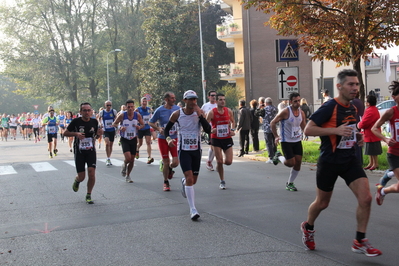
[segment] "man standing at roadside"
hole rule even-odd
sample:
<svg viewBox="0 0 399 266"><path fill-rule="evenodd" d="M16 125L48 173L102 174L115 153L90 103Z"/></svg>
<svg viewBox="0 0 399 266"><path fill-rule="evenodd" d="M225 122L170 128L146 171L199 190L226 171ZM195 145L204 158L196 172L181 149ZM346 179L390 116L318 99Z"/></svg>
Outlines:
<svg viewBox="0 0 399 266"><path fill-rule="evenodd" d="M127 111L120 113L113 123L114 128L120 126L120 130L121 138L120 138L122 149L124 156L124 162L121 171L121 175L126 178L126 182L133 183L131 179L130 174L134 166L134 161L136 153L137 145L137 140L138 130L144 127L144 123L140 114L134 111L135 110L134 101L129 99L126 103Z"/></svg>
<svg viewBox="0 0 399 266"><path fill-rule="evenodd" d="M158 131L158 146L161 154L162 160L160 166L160 170L163 174L164 182L163 191L170 191L170 185L168 179L172 179L174 173L173 168L177 167L179 163L178 155L177 150L177 133L176 126L172 127L168 134L175 144L175 146L169 145L166 139L164 130L168 122L171 115L174 111L179 110L179 107L175 103L176 99L174 93L170 92L166 92L164 95L165 104L160 106L155 111L149 122L149 124L154 130ZM172 158L172 162L170 162L169 153L171 154ZM157 124L158 121L159 127Z"/></svg>
<svg viewBox="0 0 399 266"><path fill-rule="evenodd" d="M64 132L64 136L69 137L74 137L74 156L77 175L72 186L73 191L78 192L80 183L84 181L85 177L85 166L87 163L88 176L86 200L86 204L93 204L94 202L91 197L91 194L95 184L96 155L95 142L97 136L103 134L103 130L98 126L98 120L91 118L92 108L90 104L87 102L80 104L80 117L73 119Z"/></svg>
<svg viewBox="0 0 399 266"><path fill-rule="evenodd" d="M115 120L117 115L117 111L116 110L112 108L112 102L108 100L104 103L105 109L101 110L98 115L98 119L101 126L100 127L104 129L104 140L106 145L105 147L107 159L106 160L106 166L111 166L112 164L110 158L112 153L114 140L115 140L115 135L116 131L114 125L113 127L113 123Z"/></svg>
<svg viewBox="0 0 399 266"><path fill-rule="evenodd" d="M197 95L193 90L189 90L184 93L183 98L186 106L174 112L170 118L168 123L165 128L165 135L167 143L171 147L175 147L176 145L175 141L169 136L170 130L176 122L178 125L178 141L179 157L180 163L184 176L182 179L182 193L183 197L187 198L190 210L190 216L193 221L196 221L200 216L195 206L195 199L194 186L197 181L199 173L201 161L201 143L200 128L201 126L206 133L210 134L210 125L204 117L204 113L197 104Z"/></svg>
<svg viewBox="0 0 399 266"><path fill-rule="evenodd" d="M148 123L151 117L151 110L152 109L147 106L148 101L146 97L142 97L141 100L141 106L136 109L135 111L140 113L144 122L144 127L138 131L138 142L136 155L136 159L139 159L139 150L143 143L143 138L145 138L146 145L147 149L147 153L148 157L147 164L151 164L154 160L151 155L151 134L150 127Z"/></svg>
<svg viewBox="0 0 399 266"><path fill-rule="evenodd" d="M328 207L333 193L334 186L338 176L342 177L355 196L358 203L356 212L357 226L356 235L352 245L352 251L356 253L362 253L370 257L377 256L382 254L380 250L373 248L366 238L366 231L370 214L372 197L370 191L369 182L362 166L356 157L355 148L354 149L355 142L362 146L363 140L360 133L358 134L356 128L356 114L357 110L351 102L359 89L358 73L354 70L350 69L346 69L338 72L337 81L338 97L325 102L310 118L310 120L305 129L305 135L310 136L320 136L321 142L320 151L320 155L318 159L316 176L317 192L315 200L309 205L307 216L307 221L302 223L300 227L302 232L302 242L309 250L315 250L314 233L314 225L316 220L322 211Z"/></svg>
<svg viewBox="0 0 399 266"><path fill-rule="evenodd" d="M216 91L212 90L208 92L208 96L209 102L206 103L200 108L204 111L205 115L206 116L212 109L217 107L216 98ZM212 164L214 157L215 157L214 152L212 145L209 146L208 154L208 158L207 162L206 167L209 171L214 171L213 164ZM211 144L211 139L210 142Z"/></svg>
<svg viewBox="0 0 399 266"><path fill-rule="evenodd" d="M240 151L237 157L241 157L245 155L243 154L248 154L249 148L249 133L251 128L252 120L253 119L250 110L245 106L246 104L245 100L240 100L239 103L238 123L237 127L237 131L239 131L239 135Z"/></svg>
<svg viewBox="0 0 399 266"><path fill-rule="evenodd" d="M212 128L211 133L211 144L215 154L217 163L217 168L216 168L220 178L220 182L219 189L226 189L224 174L223 163L227 165L231 165L233 160L233 143L232 136L234 136L235 124L233 113L229 108L225 107L226 102L224 94L219 93L216 97L217 107L208 112L207 117L207 121L211 123ZM223 152L225 154L225 158L223 161Z"/></svg>
<svg viewBox="0 0 399 266"><path fill-rule="evenodd" d="M270 123L273 134L275 138L276 148L281 140L281 148L285 156L282 156L280 152L276 152L272 162L277 165L279 161L286 166L291 168L290 176L286 185L286 190L293 191L298 191L294 184L294 181L298 175L301 168L303 149L301 140L303 131L306 125L306 117L304 113L300 108L300 95L295 92L290 94L289 98L290 100L290 105L278 113L274 119ZM280 128L281 137L278 136L277 129L277 125L280 121Z"/></svg>

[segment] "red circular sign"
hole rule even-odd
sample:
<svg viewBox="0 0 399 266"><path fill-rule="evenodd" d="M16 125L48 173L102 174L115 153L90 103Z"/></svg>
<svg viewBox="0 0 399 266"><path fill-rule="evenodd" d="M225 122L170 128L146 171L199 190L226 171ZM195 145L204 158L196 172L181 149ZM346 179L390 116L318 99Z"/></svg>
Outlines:
<svg viewBox="0 0 399 266"><path fill-rule="evenodd" d="M289 76L287 79L287 85L292 87L296 85L297 83L297 78L294 76Z"/></svg>

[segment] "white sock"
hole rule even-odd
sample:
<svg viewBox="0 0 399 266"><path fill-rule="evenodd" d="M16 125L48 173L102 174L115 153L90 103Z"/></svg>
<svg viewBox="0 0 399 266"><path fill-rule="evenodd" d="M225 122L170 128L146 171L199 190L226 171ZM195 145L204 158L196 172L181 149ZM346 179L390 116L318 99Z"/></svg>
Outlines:
<svg viewBox="0 0 399 266"><path fill-rule="evenodd" d="M292 168L291 167L290 177L289 175L288 183L293 183L296 178L298 175L299 171L295 170Z"/></svg>
<svg viewBox="0 0 399 266"><path fill-rule="evenodd" d="M285 160L286 160L284 156L279 156L278 158L280 162L284 164Z"/></svg>
<svg viewBox="0 0 399 266"><path fill-rule="evenodd" d="M391 178L394 176L394 172L392 171L391 171L387 173L387 175L390 179Z"/></svg>
<svg viewBox="0 0 399 266"><path fill-rule="evenodd" d="M384 196L386 195L384 191L384 188L382 188L381 191L381 195Z"/></svg>
<svg viewBox="0 0 399 266"><path fill-rule="evenodd" d="M196 209L195 206L195 196L194 187L192 186L185 186L185 190L187 198L188 203L190 208L190 210L195 209Z"/></svg>
<svg viewBox="0 0 399 266"><path fill-rule="evenodd" d="M214 157L214 151L210 148L209 147L208 154L208 161L211 162L213 161Z"/></svg>

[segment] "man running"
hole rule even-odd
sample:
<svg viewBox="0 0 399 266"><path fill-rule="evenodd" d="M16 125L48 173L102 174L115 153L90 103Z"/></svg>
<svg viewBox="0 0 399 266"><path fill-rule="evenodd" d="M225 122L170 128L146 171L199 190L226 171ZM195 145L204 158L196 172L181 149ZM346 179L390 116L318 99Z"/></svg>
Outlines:
<svg viewBox="0 0 399 266"><path fill-rule="evenodd" d="M204 117L204 113L197 104L197 95L193 90L189 90L184 93L183 98L186 106L174 112L165 128L165 135L168 146L172 147L176 146L175 140L169 136L170 130L177 121L178 127L178 137L179 157L180 163L184 176L181 181L182 183L182 195L187 198L190 210L190 216L193 221L197 220L200 216L195 206L194 186L197 181L199 173L201 161L201 139L200 128L201 126L206 133L210 134L210 126Z"/></svg>
<svg viewBox="0 0 399 266"><path fill-rule="evenodd" d="M342 177L355 196L358 204L356 212L357 226L356 235L352 245L352 251L356 253L362 253L370 257L381 255L381 251L372 247L366 238L366 231L370 214L372 197L370 191L369 182L363 168L356 156L355 145L356 141L360 147L363 143L362 135L357 133L356 126L356 114L357 110L351 102L355 97L359 87L358 73L354 70L350 69L346 69L338 72L337 81L338 97L325 102L310 118L304 132L306 136L320 136L321 142L320 149L321 151L318 159L316 176L317 192L315 200L311 203L308 209L307 221L302 223L300 227L302 232L302 242L309 250L315 250L314 233L314 227L315 221L323 210L327 208L330 202L333 192L334 186L338 176Z"/></svg>
<svg viewBox="0 0 399 266"><path fill-rule="evenodd" d="M217 95L216 91L212 90L211 89L208 93L208 96L209 102L205 103L201 108L204 112L205 114L205 116L213 109L217 107L216 96ZM214 152L213 147L214 146L210 145L208 151L208 158L207 162L206 167L209 171L214 171L213 165L212 163L215 156Z"/></svg>
<svg viewBox="0 0 399 266"><path fill-rule="evenodd" d="M174 173L173 168L177 167L179 163L176 144L175 146L170 146L166 140L166 138L164 130L168 122L171 115L174 111L179 110L179 107L175 103L176 100L174 92L166 92L164 95L165 104L157 108L154 113L149 122L149 124L154 130L158 131L158 146L161 154L162 160L160 166L160 170L163 174L164 182L163 191L170 191L170 185L168 179L172 179ZM177 133L176 128L174 125L168 133L168 134L173 141L177 144ZM169 153L171 154L172 158L172 162L170 162ZM158 121L159 127L157 124Z"/></svg>
<svg viewBox="0 0 399 266"><path fill-rule="evenodd" d="M130 174L134 166L134 161L136 153L137 145L137 131L143 127L144 127L144 123L140 114L134 111L135 110L134 101L129 99L126 103L127 111L120 113L113 123L114 128L120 126L120 131L121 137L120 139L123 153L125 158L122 167L121 171L121 175L126 178L126 182L133 183L131 179Z"/></svg>
<svg viewBox="0 0 399 266"><path fill-rule="evenodd" d="M273 158L273 162L276 166L280 160L285 166L292 168L291 169L290 175L286 184L286 190L291 191L298 191L294 184L295 179L298 175L301 168L303 149L301 140L302 138L302 132L306 125L306 118L304 113L300 108L300 95L295 92L289 95L290 105L277 114L270 124L275 140L276 148L281 140L281 148L284 155L283 157L278 150ZM280 129L281 137L278 136L277 129L277 123L280 122Z"/></svg>
<svg viewBox="0 0 399 266"><path fill-rule="evenodd" d="M54 109L50 109L49 111L49 115L45 117L42 121L42 126L46 126L49 156L51 158L53 158L53 153L51 152L54 152L54 156L57 156L57 151L58 153L57 146L57 131L59 123L59 120L55 117L54 113L55 115Z"/></svg>
<svg viewBox="0 0 399 266"><path fill-rule="evenodd" d="M116 110L112 108L112 102L108 100L104 103L105 109L101 110L98 115L98 119L101 127L103 128L104 134L104 141L106 145L105 147L107 159L106 160L106 166L111 166L112 164L110 158L112 153L114 140L115 140L115 135L116 131L114 125L113 127L113 122L114 122L117 116L117 112Z"/></svg>
<svg viewBox="0 0 399 266"><path fill-rule="evenodd" d="M233 143L232 136L236 135L234 134L235 126L235 122L233 113L230 108L225 107L226 102L224 94L220 93L216 96L217 107L209 111L207 115L207 121L211 123L212 128L211 133L211 144L216 157L217 164L217 168L216 168L220 178L220 182L219 189L226 189L224 174L223 163L227 165L231 165L233 160ZM223 162L223 152L225 154L225 158Z"/></svg>
<svg viewBox="0 0 399 266"><path fill-rule="evenodd" d="M75 137L74 142L74 156L77 175L72 186L73 191L77 192L79 189L79 184L85 180L85 164L87 164L88 174L86 201L87 204L93 204L94 202L91 197L91 194L95 184L96 157L95 142L97 136L103 134L103 130L98 126L98 120L91 118L92 108L90 103L85 102L80 105L80 117L73 119L64 132L64 136L69 137Z"/></svg>
<svg viewBox="0 0 399 266"><path fill-rule="evenodd" d="M145 137L147 152L148 157L147 164L151 164L154 160L151 155L151 135L150 126L148 123L151 117L151 108L147 106L148 102L146 97L142 97L141 100L141 106L134 111L139 112L143 119L144 123L145 124L143 128L138 131L138 142L136 155L136 159L139 159L139 150L140 148L143 144L143 138Z"/></svg>

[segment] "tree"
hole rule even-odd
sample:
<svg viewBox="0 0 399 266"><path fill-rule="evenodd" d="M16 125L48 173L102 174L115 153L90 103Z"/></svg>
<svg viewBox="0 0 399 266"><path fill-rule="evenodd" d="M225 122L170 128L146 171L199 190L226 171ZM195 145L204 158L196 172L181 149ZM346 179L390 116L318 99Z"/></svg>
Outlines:
<svg viewBox="0 0 399 266"><path fill-rule="evenodd" d="M279 34L284 36L293 35L298 37L299 45L307 52L311 54L313 60L321 60L326 59L335 61L340 65L347 65L351 62L354 69L358 71L360 84L360 97L364 100L365 92L362 74L361 59L366 59L372 52L374 47L385 49L393 44L399 45L399 15L399 2L390 0L264 0L242 0L245 8L249 8L253 6L266 13L274 13L266 24L277 30Z"/></svg>

